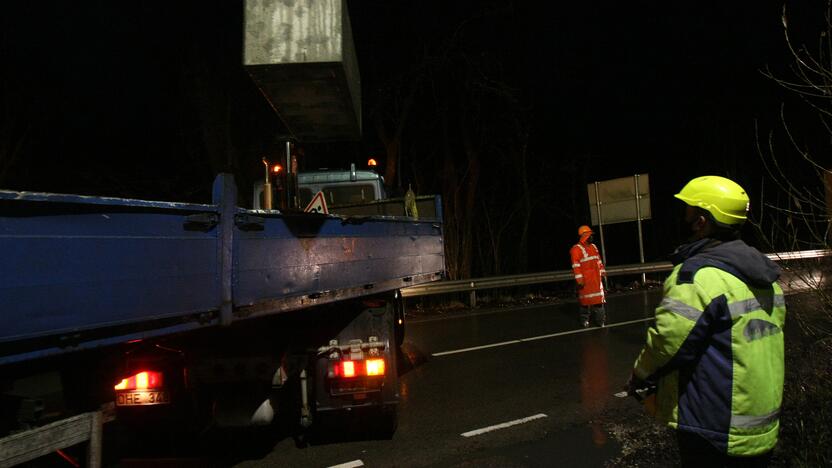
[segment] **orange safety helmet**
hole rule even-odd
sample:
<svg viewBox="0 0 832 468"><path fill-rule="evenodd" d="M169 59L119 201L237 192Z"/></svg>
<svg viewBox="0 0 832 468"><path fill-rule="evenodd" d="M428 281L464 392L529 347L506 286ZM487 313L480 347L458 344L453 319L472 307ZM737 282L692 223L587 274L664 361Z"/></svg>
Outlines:
<svg viewBox="0 0 832 468"><path fill-rule="evenodd" d="M585 234L593 234L593 233L592 229L588 226L587 225L583 225L578 228L578 236L581 237Z"/></svg>

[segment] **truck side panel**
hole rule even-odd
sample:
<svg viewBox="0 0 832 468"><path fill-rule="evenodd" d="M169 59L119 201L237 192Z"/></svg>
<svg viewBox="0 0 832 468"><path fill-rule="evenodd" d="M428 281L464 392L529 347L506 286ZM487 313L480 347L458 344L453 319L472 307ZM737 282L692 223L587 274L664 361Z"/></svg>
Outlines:
<svg viewBox="0 0 832 468"><path fill-rule="evenodd" d="M218 304L217 241L215 233L185 229L186 218L196 212L191 210L115 205L79 205L71 203L20 202L9 208L7 201L3 201L5 208L0 220L0 292L0 344L51 335L71 334L95 328L112 327L140 321L148 321L214 310Z"/></svg>
<svg viewBox="0 0 832 468"><path fill-rule="evenodd" d="M234 305L243 306L287 296L314 295L329 291L359 286L375 287L376 283L441 272L445 268L440 227L435 223L406 220L364 220L359 224L347 224L341 218L316 215L304 215L296 217L267 218L264 231L240 234Z"/></svg>

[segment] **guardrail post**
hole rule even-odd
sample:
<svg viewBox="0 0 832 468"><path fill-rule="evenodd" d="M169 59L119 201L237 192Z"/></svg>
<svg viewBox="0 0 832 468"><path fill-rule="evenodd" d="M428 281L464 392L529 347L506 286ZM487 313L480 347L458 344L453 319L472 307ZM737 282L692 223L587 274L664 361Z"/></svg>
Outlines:
<svg viewBox="0 0 832 468"><path fill-rule="evenodd" d="M471 289L469 293L469 300L470 308L476 308L477 306L476 287L474 282L471 282L470 285Z"/></svg>
<svg viewBox="0 0 832 468"><path fill-rule="evenodd" d="M87 449L87 468L100 468L102 464L102 443L103 421L101 410L91 413L90 428L90 434Z"/></svg>
<svg viewBox="0 0 832 468"><path fill-rule="evenodd" d="M0 467L4 467L18 465L78 444L87 443L87 466L99 468L102 464L102 424L114 420L114 405L110 402L96 411L80 414L56 421L37 428L13 434L0 439Z"/></svg>
<svg viewBox="0 0 832 468"><path fill-rule="evenodd" d="M642 217L640 203L641 197L640 192L639 179L640 175L635 173L634 178L635 199L637 216L637 222L639 243L640 263L644 265L644 249L643 242L642 221ZM641 275L641 279L642 285L646 284L646 274L642 272Z"/></svg>

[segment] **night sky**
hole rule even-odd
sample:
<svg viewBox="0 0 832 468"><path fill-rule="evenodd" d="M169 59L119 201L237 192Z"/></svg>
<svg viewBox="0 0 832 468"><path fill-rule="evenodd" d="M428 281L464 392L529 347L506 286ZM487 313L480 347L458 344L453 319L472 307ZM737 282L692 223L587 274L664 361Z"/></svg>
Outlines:
<svg viewBox="0 0 832 468"><path fill-rule="evenodd" d="M689 178L710 173L734 178L757 199L764 176L756 147L755 124L763 136L778 129L781 103L808 143L825 142L799 101L760 73L768 67L777 76L789 76L790 63L780 18L783 2L763 0L719 1L580 2L355 0L348 2L362 77L364 132L361 142L304 146L303 167L341 166L373 156L383 161L386 152L373 122L394 106L389 97L416 82L416 103L403 137L401 183L415 185L419 194L445 190L437 175L443 169L437 148L443 145L458 148L455 136L438 134L433 124L448 116L483 123L482 169L476 219L517 193L503 188L517 182L506 175L513 162L516 129L501 130L509 113L523 123L527 146L526 174L533 196L525 264L504 269L550 270L568 268L568 252L578 225L588 223L586 183L649 172L654 219L644 223L647 261L658 260L681 239L675 218L680 208L671 197ZM242 2L35 2L12 0L0 4L0 188L79 193L154 199L207 202L215 173L233 170L241 187L259 175L262 155L278 154L284 129L241 67ZM433 88L465 89L453 80L472 72L477 83L491 86L510 98L473 107L445 105ZM824 1L788 1L795 42L814 44L823 25ZM627 222L607 228L608 264L638 262L635 224ZM482 251L473 272L488 272L492 266ZM413 81L421 73L433 80Z"/></svg>

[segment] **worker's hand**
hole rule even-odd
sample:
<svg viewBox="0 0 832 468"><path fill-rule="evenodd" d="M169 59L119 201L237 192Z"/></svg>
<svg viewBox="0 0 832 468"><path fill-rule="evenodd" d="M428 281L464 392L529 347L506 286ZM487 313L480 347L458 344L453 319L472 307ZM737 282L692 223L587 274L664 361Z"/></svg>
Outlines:
<svg viewBox="0 0 832 468"><path fill-rule="evenodd" d="M576 288L580 290L581 289L583 289L584 285L584 283L582 282L577 282L576 284Z"/></svg>
<svg viewBox="0 0 832 468"><path fill-rule="evenodd" d="M640 379L633 372L631 375L626 384L624 390L626 390L629 395L635 397L638 401L643 402L647 397L652 396L654 397L654 404L655 402L655 394L657 390L656 381Z"/></svg>
<svg viewBox="0 0 832 468"><path fill-rule="evenodd" d="M631 374L624 386L623 390L627 391L628 394L635 396L640 399L636 391L637 390L642 389L648 386L647 382L637 377L635 373L631 373Z"/></svg>

